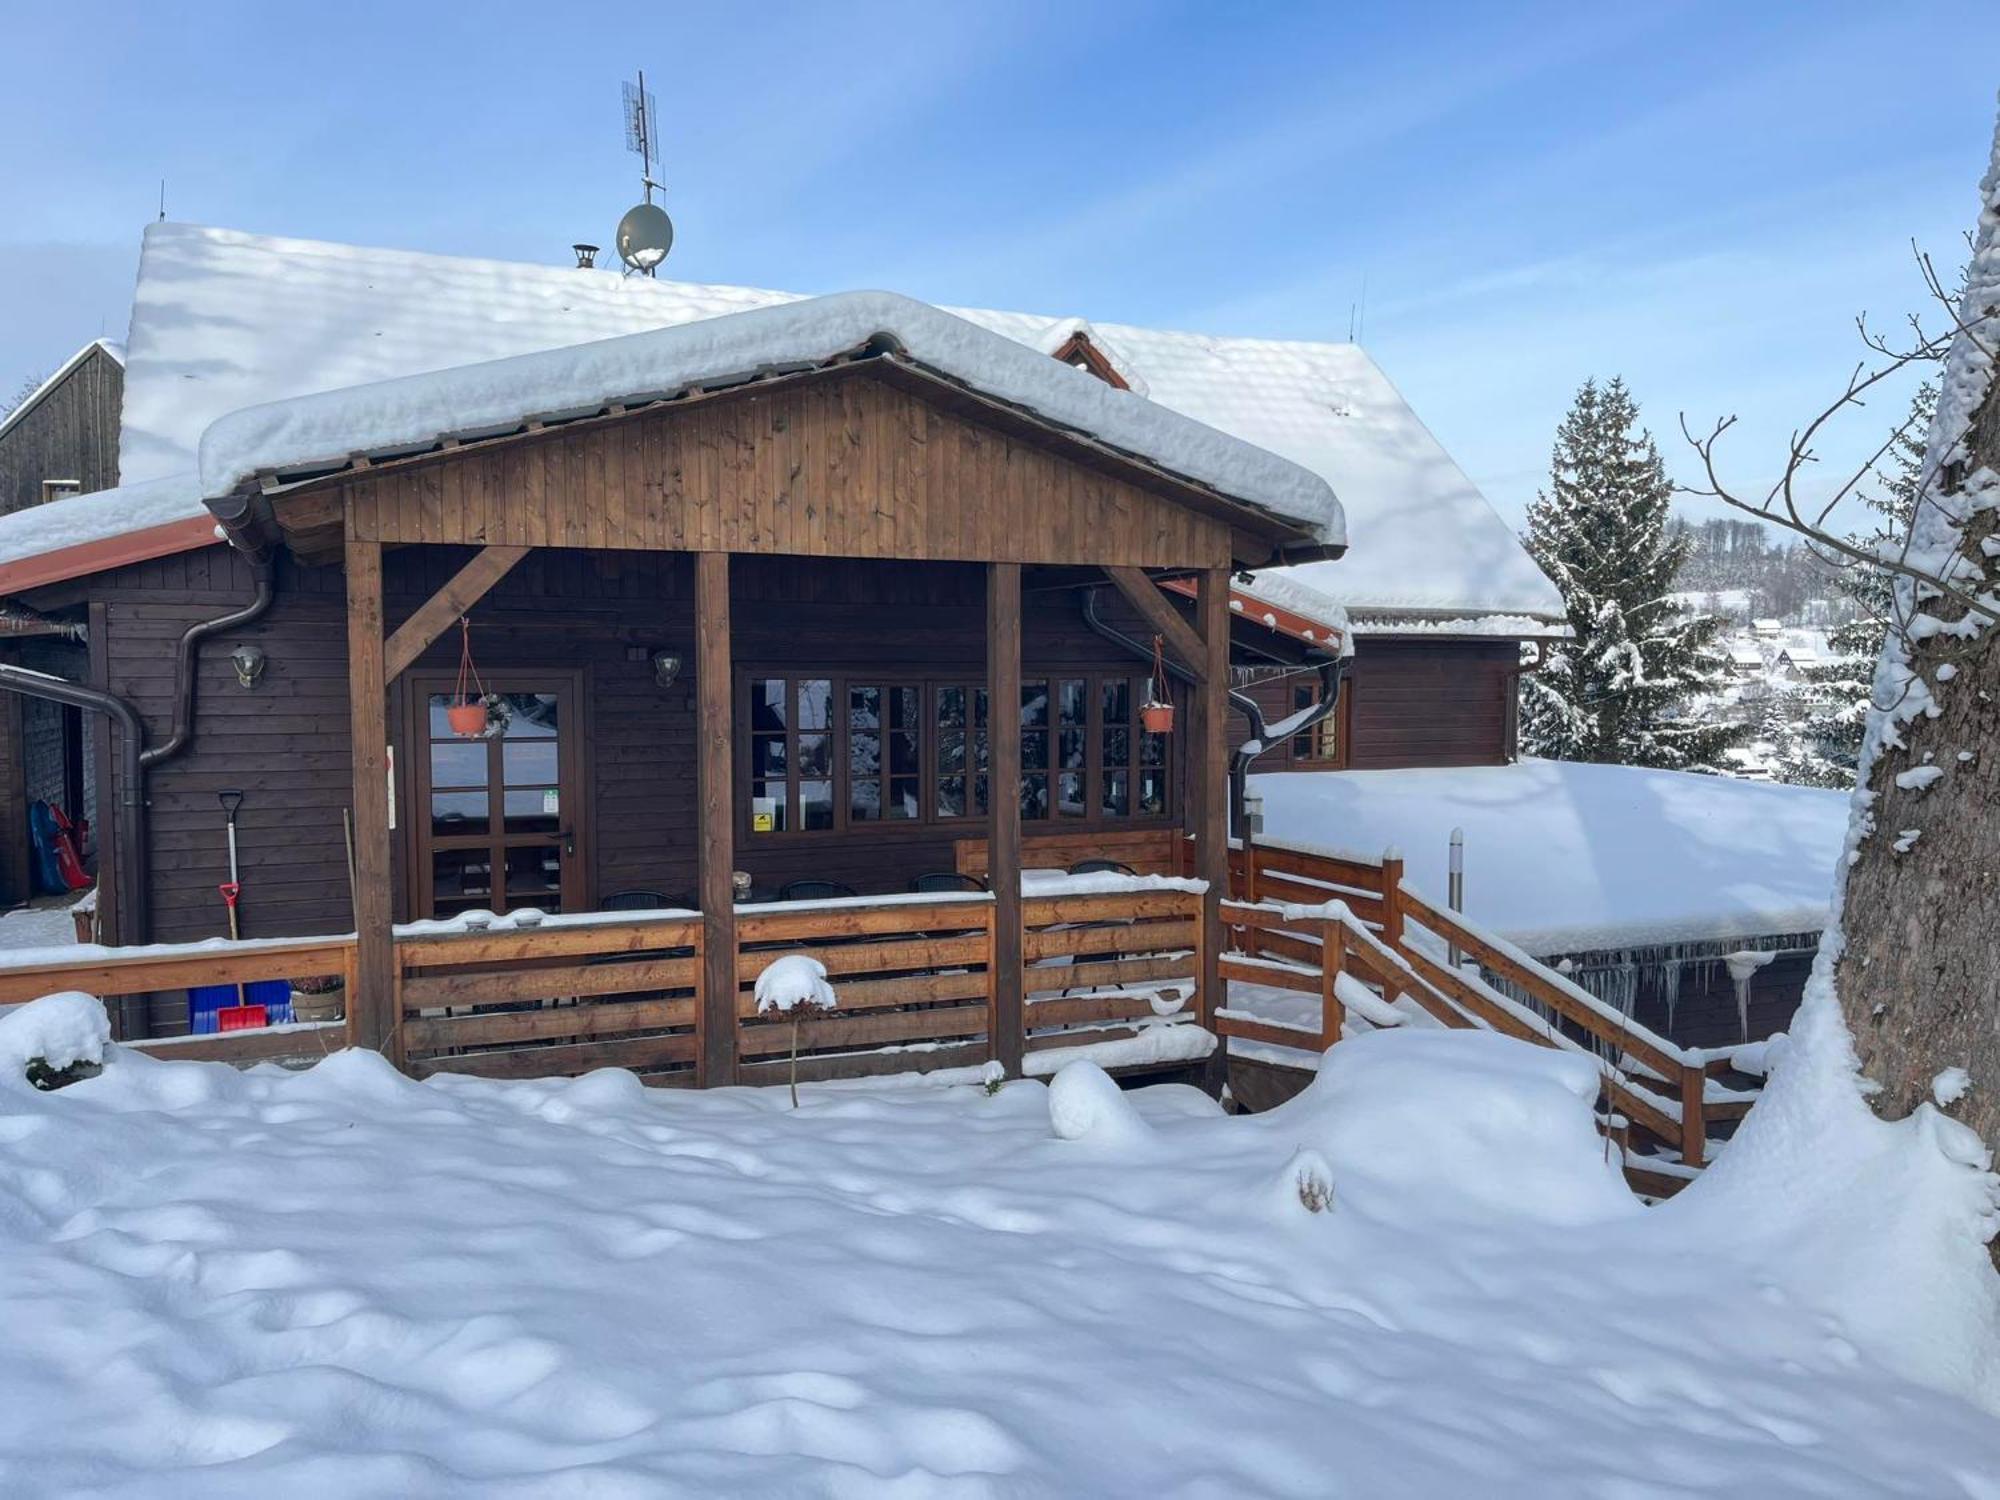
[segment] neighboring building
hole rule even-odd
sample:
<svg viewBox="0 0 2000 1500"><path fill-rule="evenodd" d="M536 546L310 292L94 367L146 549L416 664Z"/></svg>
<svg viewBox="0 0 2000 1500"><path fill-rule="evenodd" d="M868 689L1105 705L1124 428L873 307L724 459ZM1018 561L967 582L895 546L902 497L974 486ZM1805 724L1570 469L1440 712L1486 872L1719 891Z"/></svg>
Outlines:
<svg viewBox="0 0 2000 1500"><path fill-rule="evenodd" d="M124 348L105 339L85 344L0 421L0 517L117 486L119 416L123 390ZM89 732L78 709L9 694L0 700L0 908L31 896L29 810L35 801L46 801L86 824L94 820L95 777L86 746ZM26 611L0 612L0 661L79 680L89 670L79 624L50 623Z"/></svg>

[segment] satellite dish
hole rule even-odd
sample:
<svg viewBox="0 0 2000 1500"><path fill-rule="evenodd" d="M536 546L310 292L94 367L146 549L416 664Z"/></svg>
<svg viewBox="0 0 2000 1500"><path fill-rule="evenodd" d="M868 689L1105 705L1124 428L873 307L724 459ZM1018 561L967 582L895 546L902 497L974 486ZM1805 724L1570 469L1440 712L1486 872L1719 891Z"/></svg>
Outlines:
<svg viewBox="0 0 2000 1500"><path fill-rule="evenodd" d="M674 232L671 220L662 208L649 202L635 206L624 215L617 226L615 244L621 259L634 270L649 274L666 258L673 244Z"/></svg>

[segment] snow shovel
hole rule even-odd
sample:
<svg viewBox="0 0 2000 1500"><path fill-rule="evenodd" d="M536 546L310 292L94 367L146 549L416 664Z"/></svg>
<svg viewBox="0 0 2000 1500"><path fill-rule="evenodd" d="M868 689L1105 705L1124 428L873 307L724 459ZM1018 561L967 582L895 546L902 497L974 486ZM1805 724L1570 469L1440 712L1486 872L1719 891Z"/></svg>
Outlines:
<svg viewBox="0 0 2000 1500"><path fill-rule="evenodd" d="M233 942L240 939L238 904L240 893L237 834L237 815L245 796L240 789L218 791L218 799L225 811L229 869L229 879L219 887L228 915L229 936ZM244 982L238 981L235 988L237 1002L234 1015L218 1014L219 1029L228 1030L264 1024L264 1007L251 1005Z"/></svg>

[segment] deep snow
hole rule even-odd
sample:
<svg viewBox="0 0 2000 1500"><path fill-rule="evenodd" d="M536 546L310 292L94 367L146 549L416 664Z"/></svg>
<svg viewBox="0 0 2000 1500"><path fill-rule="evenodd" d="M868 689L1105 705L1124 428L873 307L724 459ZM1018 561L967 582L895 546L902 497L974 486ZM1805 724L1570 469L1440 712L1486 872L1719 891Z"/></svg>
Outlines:
<svg viewBox="0 0 2000 1500"><path fill-rule="evenodd" d="M1148 1495L1311 1496L2000 1495L2000 1421L1889 1372L1936 1323L1909 1316L1921 1293L1796 1254L1816 1234L1894 1208L1912 1267L1940 1271L1926 1184L1825 1205L1758 1176L1644 1211L1628 1196L1591 1128L1587 1063L1485 1034L1408 1030L1344 1041L1306 1096L1271 1115L1230 1119L1185 1087L1120 1094L1086 1067L1045 1086L808 1090L795 1114L781 1090L647 1091L626 1073L520 1083L404 1079L371 1053L342 1053L301 1074L163 1062L111 1049L103 1075L52 1095L31 1092L0 1039L0 1491L32 1495L171 1496Z"/></svg>
<svg viewBox="0 0 2000 1500"><path fill-rule="evenodd" d="M1379 859L1387 846L1401 849L1408 879L1431 900L1445 898L1449 836L1455 826L1465 830L1466 913L1474 923L1537 955L1817 931L1828 919L1830 883L1848 819L1844 793L1667 771L1526 759L1506 766L1257 775L1270 839Z"/></svg>

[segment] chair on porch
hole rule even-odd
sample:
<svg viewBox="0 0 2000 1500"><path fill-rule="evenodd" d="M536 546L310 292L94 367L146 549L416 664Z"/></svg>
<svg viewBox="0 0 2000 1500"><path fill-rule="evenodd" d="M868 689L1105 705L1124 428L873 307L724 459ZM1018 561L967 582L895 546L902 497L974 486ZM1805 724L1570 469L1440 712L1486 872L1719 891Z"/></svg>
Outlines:
<svg viewBox="0 0 2000 1500"><path fill-rule="evenodd" d="M1137 873L1133 867L1120 861L1105 859L1087 859L1069 866L1066 873L1072 875L1083 875L1097 873L1113 873L1130 876Z"/></svg>
<svg viewBox="0 0 2000 1500"><path fill-rule="evenodd" d="M937 871L920 874L910 879L909 888L912 893L927 894L982 893L988 890L986 882L977 876L956 871Z"/></svg>
<svg viewBox="0 0 2000 1500"><path fill-rule="evenodd" d="M672 897L659 891L642 889L629 889L614 893L598 903L601 911L644 911L694 907L695 903L685 898Z"/></svg>
<svg viewBox="0 0 2000 1500"><path fill-rule="evenodd" d="M856 897L859 893L852 887L840 882L821 879L801 879L788 882L780 888L778 899L783 902L810 901Z"/></svg>

